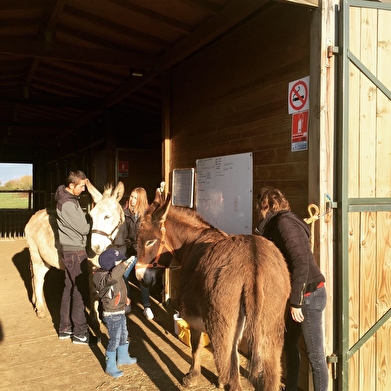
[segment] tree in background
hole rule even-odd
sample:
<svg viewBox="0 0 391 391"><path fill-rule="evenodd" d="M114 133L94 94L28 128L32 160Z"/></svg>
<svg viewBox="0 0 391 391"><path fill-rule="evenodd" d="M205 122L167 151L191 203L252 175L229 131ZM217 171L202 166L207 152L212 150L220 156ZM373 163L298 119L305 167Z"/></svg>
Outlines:
<svg viewBox="0 0 391 391"><path fill-rule="evenodd" d="M6 182L5 182L3 186L0 181L0 189L3 190L32 190L32 177L31 175L27 175L19 178L10 180Z"/></svg>

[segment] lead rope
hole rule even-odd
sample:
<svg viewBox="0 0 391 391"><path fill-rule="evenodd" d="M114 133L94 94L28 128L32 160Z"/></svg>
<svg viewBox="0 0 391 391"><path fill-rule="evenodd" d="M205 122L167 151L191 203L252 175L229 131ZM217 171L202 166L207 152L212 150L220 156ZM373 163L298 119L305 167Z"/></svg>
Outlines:
<svg viewBox="0 0 391 391"><path fill-rule="evenodd" d="M310 217L304 219L304 220L307 224L311 224L311 233L310 238L311 250L313 253L314 247L314 227L315 229L314 223L322 217L325 216L325 221L327 224L330 220L330 214L332 213L332 209L330 208L326 208L326 212L325 212L321 215L319 214L319 210L318 206L314 204L310 204L307 209L310 216ZM331 197L327 196L329 200L331 204Z"/></svg>
<svg viewBox="0 0 391 391"><path fill-rule="evenodd" d="M310 217L309 218L305 218L304 220L307 224L311 224L310 244L312 253L313 253L314 249L314 235L315 221L319 220L320 217L319 212L319 208L314 204L310 204L307 209Z"/></svg>

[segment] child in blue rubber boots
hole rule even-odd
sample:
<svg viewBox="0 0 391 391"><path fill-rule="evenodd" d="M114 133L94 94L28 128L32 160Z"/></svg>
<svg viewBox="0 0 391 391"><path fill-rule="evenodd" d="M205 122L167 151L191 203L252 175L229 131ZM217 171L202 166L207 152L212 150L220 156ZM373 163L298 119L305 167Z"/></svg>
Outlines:
<svg viewBox="0 0 391 391"><path fill-rule="evenodd" d="M98 291L103 311L103 323L107 326L109 335L109 340L106 351L106 372L113 377L119 377L123 375L122 371L118 369L117 365L137 363L137 359L129 356L128 349L129 345L128 340L128 333L126 321L125 310L127 294L127 290L123 275L128 269L133 267L137 259L133 256L127 259L116 250L111 248L103 252L99 257L99 263L101 268L93 272L93 280L95 287Z"/></svg>

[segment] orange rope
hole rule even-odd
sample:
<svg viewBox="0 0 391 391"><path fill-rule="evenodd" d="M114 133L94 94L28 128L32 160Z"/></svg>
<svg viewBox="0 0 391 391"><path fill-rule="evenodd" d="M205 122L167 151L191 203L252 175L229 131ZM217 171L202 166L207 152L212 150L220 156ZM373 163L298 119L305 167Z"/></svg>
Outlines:
<svg viewBox="0 0 391 391"><path fill-rule="evenodd" d="M310 217L309 218L305 218L304 220L307 224L311 224L311 233L310 238L311 250L313 253L314 249L314 230L315 226L314 224L320 217L319 212L319 208L314 204L310 204L307 209Z"/></svg>

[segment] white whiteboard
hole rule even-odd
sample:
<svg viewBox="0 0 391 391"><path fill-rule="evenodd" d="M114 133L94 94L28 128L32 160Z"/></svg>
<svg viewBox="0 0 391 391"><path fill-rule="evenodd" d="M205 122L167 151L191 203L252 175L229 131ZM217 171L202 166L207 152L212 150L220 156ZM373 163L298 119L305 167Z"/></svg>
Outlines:
<svg viewBox="0 0 391 391"><path fill-rule="evenodd" d="M196 209L206 221L229 234L252 234L253 166L252 153L244 153L240 154L202 159L196 160Z"/></svg>

